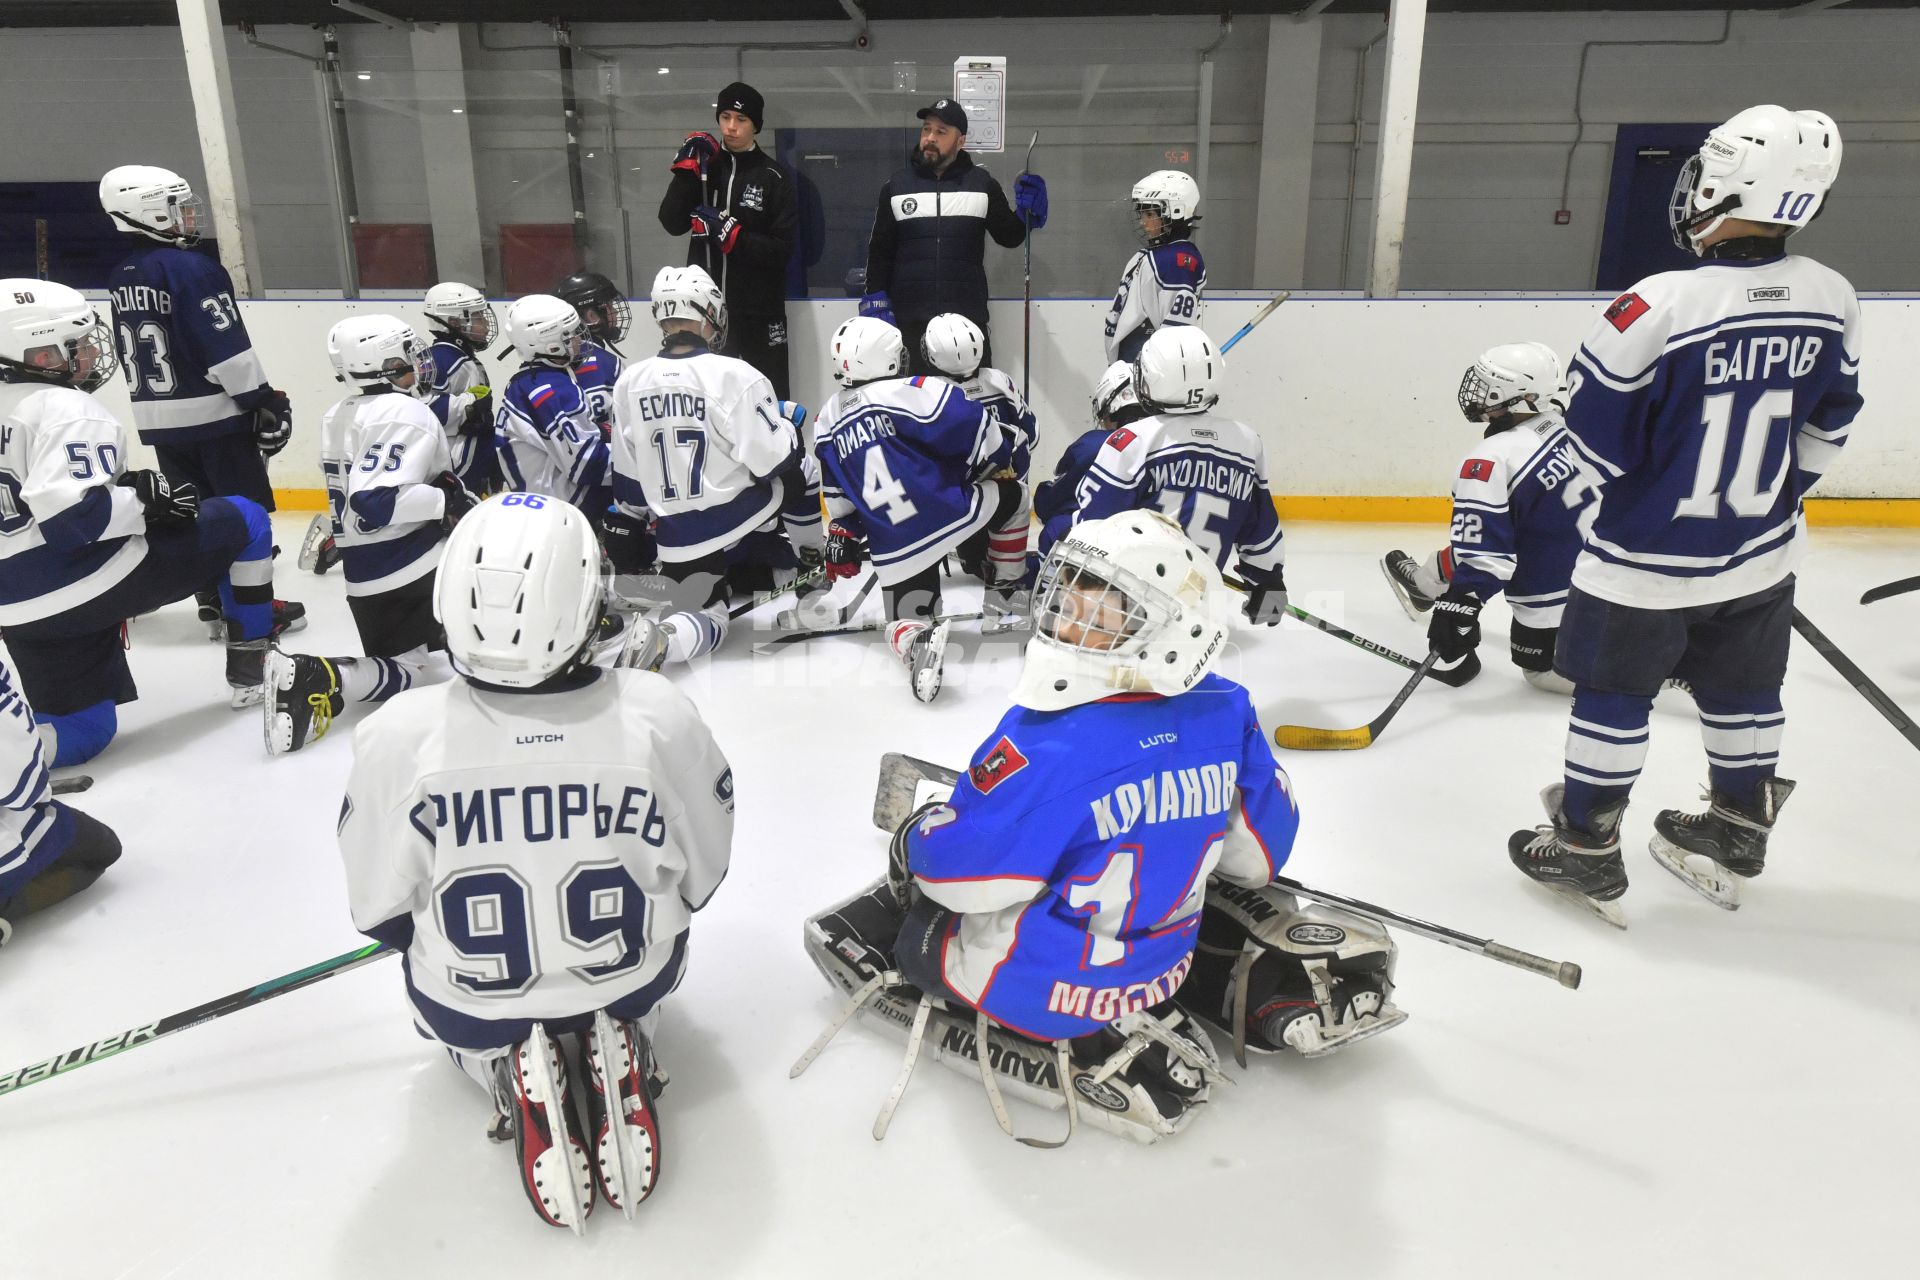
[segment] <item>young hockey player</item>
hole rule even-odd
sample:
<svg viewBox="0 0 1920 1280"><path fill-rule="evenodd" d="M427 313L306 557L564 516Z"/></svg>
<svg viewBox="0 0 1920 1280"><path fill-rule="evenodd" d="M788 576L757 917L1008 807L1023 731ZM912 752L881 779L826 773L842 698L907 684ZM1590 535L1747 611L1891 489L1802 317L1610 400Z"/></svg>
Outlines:
<svg viewBox="0 0 1920 1280"><path fill-rule="evenodd" d="M202 209L189 184L177 174L155 166L127 165L110 170L100 181L99 199L116 228L141 244L110 273L108 284L119 363L126 374L139 439L154 449L159 469L173 487L189 486L202 498L241 497L270 512L276 509L265 460L279 453L291 437L292 415L288 396L269 384L236 304L231 277L217 259L191 250L200 240ZM213 591L197 593L201 619L215 643L227 641L226 618ZM305 626L303 605L275 601L275 635Z"/></svg>
<svg viewBox="0 0 1920 1280"><path fill-rule="evenodd" d="M1023 573L1029 519L1022 481L995 477L1011 468L1019 435L944 378L904 377L906 351L899 329L873 317L856 317L840 325L831 342L832 374L842 388L819 411L818 445L829 528L826 560L830 578L852 577L869 549L877 578L886 595L888 645L907 667L916 698L931 702L940 690L947 627L939 615L941 559L956 550L963 563L986 565L989 589L1015 591Z"/></svg>
<svg viewBox="0 0 1920 1280"><path fill-rule="evenodd" d="M946 1053L956 1042L947 1029L975 1024L973 1056L989 1080L1012 1055L1057 1070L1056 1086L1072 1111L1075 1091L1093 1103L1093 1119L1144 1140L1179 1131L1207 1096L1217 1065L1207 1035L1170 1003L1191 970L1209 874L1256 891L1268 885L1291 851L1298 821L1296 804L1243 688L1210 671L1228 633L1230 600L1210 556L1159 513L1138 511L1078 524L1044 560L1035 589L1035 626L1010 710L984 741L947 801L922 807L897 830L889 879L811 921L806 937L816 965L863 1004L891 980L918 990L888 998L942 1020L930 1038Z"/></svg>
<svg viewBox="0 0 1920 1280"><path fill-rule="evenodd" d="M706 904L729 868L734 806L732 770L690 701L654 673L597 669L584 660L604 604L601 553L584 513L551 497L512 492L485 501L453 532L434 603L461 679L404 692L359 726L339 835L355 927L400 952L415 1023L491 1094L497 1114L489 1136L513 1138L526 1194L545 1222L580 1230L599 1192L627 1214L653 1189L663 1158L655 1099L665 1082L652 1048L659 1003L685 973L690 916ZM584 1132L572 1103L577 1095L587 1104Z"/></svg>
<svg viewBox="0 0 1920 1280"><path fill-rule="evenodd" d="M434 387L428 341L395 316L362 314L337 322L328 336L328 353L338 379L359 389L329 409L321 430L321 465L332 514L332 536L343 562L348 602L365 658L333 658L273 651L266 664L265 737L269 754L291 753L325 734L346 702L380 702L428 678L446 677L434 655L444 649L444 637L433 613L435 573L447 533L475 503L450 468L452 460L441 421L426 401Z"/></svg>
<svg viewBox="0 0 1920 1280"><path fill-rule="evenodd" d="M1277 625L1286 610L1282 533L1268 486L1263 444L1251 426L1212 413L1225 363L1209 338L1196 327L1167 328L1147 339L1134 366L1134 394L1147 415L1111 433L1078 486L1076 523L1127 510L1152 507L1169 516L1225 570L1231 555L1237 554L1239 577L1249 586L1243 613L1256 624Z"/></svg>
<svg viewBox="0 0 1920 1280"><path fill-rule="evenodd" d="M1785 255L1786 239L1818 214L1840 168L1842 144L1835 122L1822 113L1767 105L1747 109L1712 131L1677 183L1669 216L1676 243L1705 259L1697 268L1645 278L1608 307L1576 355L1567 430L1583 461L1602 477L1602 498L1575 565L1553 668L1575 685L1563 780L1542 793L1551 824L1510 837L1509 858L1529 877L1570 894L1618 924L1628 878L1620 852L1621 818L1647 752L1651 701L1669 676L1688 682L1699 711L1709 766L1709 806L1705 812L1660 811L1651 848L1660 864L1724 908L1738 906L1737 878L1761 874L1771 831L1794 783L1776 776L1784 719L1780 694L1787 663L1796 567L1807 549L1801 500L1837 456L1858 411L1859 307L1849 282L1812 259Z"/></svg>
<svg viewBox="0 0 1920 1280"><path fill-rule="evenodd" d="M611 424L613 388L626 366L616 344L626 335L630 321L630 306L610 279L600 273L583 271L569 276L556 287L553 293L576 308L587 334L572 373L586 401L590 418L605 431Z"/></svg>
<svg viewBox="0 0 1920 1280"><path fill-rule="evenodd" d="M1033 514L1042 526L1041 547L1051 547L1071 524L1076 513L1080 483L1106 441L1117 430L1147 416L1133 392L1133 366L1127 361L1115 361L1107 368L1096 385L1090 401L1094 427L1073 439L1056 463L1052 477L1034 487Z"/></svg>
<svg viewBox="0 0 1920 1280"><path fill-rule="evenodd" d="M1162 326L1198 325L1206 279L1204 262L1191 237L1199 221L1199 187L1188 174L1174 169L1153 172L1135 184L1131 194L1133 217L1143 247L1132 256L1124 270L1105 325L1106 358L1110 361L1135 361L1146 340Z"/></svg>
<svg viewBox="0 0 1920 1280"><path fill-rule="evenodd" d="M233 707L251 706L261 698L262 666L272 625L272 531L266 511L246 498L199 498L191 485L172 486L159 471L122 470L129 448L126 429L89 394L115 372L112 341L92 305L74 289L44 280L0 280L0 625L24 694L53 740L55 766L78 764L100 753L117 731L116 705L138 698L122 633L126 620L205 590L217 593L227 628L226 672Z"/></svg>
<svg viewBox="0 0 1920 1280"><path fill-rule="evenodd" d="M1382 558L1382 569L1410 619L1432 610L1428 647L1440 658L1429 674L1456 688L1480 673L1478 612L1495 596L1505 592L1511 613L1510 657L1530 684L1555 693L1570 694L1572 686L1551 670L1557 632L1581 538L1579 520L1598 490L1589 473L1578 461L1561 416L1566 395L1558 356L1542 343L1493 346L1464 373L1456 398L1467 421L1485 425L1484 437L1464 455L1453 484L1450 542L1422 563L1395 549Z"/></svg>
<svg viewBox="0 0 1920 1280"><path fill-rule="evenodd" d="M52 797L47 751L31 708L14 688L7 667L0 662L0 773L10 788L0 796L0 947L9 942L17 921L85 889L119 858L121 846L116 834L104 824Z"/></svg>
<svg viewBox="0 0 1920 1280"><path fill-rule="evenodd" d="M507 488L552 496L571 502L597 521L608 505L607 472L609 450L606 433L593 421L590 406L572 371L581 356L584 325L572 304L551 295L528 295L510 305L506 318L507 339L526 361L510 380L496 421L496 442Z"/></svg>
<svg viewBox="0 0 1920 1280"><path fill-rule="evenodd" d="M616 385L613 398L612 483L617 510L607 518L610 545L633 545L617 528L655 519L654 539L662 573L679 587L667 617L657 626L642 618L627 645L630 663L655 670L663 661L689 662L715 649L726 635L731 597L772 588L772 570L821 560L822 540L817 481L809 479L811 459L767 378L746 361L715 353L725 334L726 312L720 289L700 267L666 267L653 282L650 307L664 337L660 354L631 366ZM616 573L636 573L642 567L617 562Z"/></svg>

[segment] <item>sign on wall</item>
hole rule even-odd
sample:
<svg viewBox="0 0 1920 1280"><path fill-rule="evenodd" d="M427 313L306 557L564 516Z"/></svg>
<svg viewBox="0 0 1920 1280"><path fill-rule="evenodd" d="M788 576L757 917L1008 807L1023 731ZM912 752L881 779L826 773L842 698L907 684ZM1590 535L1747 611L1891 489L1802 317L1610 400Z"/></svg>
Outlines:
<svg viewBox="0 0 1920 1280"><path fill-rule="evenodd" d="M954 98L967 113L969 126L965 148L974 153L1001 152L1005 149L1006 57L970 55L957 58L954 65Z"/></svg>

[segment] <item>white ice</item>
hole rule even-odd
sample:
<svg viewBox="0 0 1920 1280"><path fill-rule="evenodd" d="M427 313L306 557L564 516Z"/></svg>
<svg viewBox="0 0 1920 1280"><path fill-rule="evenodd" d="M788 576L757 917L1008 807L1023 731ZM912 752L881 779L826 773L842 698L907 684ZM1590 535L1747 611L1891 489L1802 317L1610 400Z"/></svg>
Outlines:
<svg viewBox="0 0 1920 1280"><path fill-rule="evenodd" d="M1400 944L1401 1029L1322 1061L1256 1059L1178 1139L1144 1148L1089 1130L1062 1152L1029 1151L999 1134L976 1080L924 1062L884 1144L868 1136L901 1048L862 1019L797 1082L786 1070L840 1003L801 952L801 920L879 873L885 844L868 820L877 759L889 749L960 764L1003 711L1016 651L956 660L939 703L919 707L878 640L826 640L756 660L742 632L704 673L684 677L734 762L740 800L733 873L695 925L690 974L665 1011L664 1177L633 1224L602 1208L579 1241L534 1218L506 1148L486 1142L484 1096L411 1028L395 964L383 962L0 1099L0 1276L42 1278L534 1276L549 1267L625 1276L993 1275L1661 1276L1901 1275L1920 1135L1920 876L1911 803L1920 756L1810 649L1794 640L1782 774L1797 779L1764 878L1745 884L1738 914L1720 912L1657 868L1644 849L1657 808L1693 804L1706 770L1690 703L1662 695L1647 769L1628 815L1630 931L1619 934L1526 881L1506 862L1508 833L1541 820L1536 791L1559 776L1565 705L1524 685L1506 660L1504 607L1487 610L1486 673L1468 689L1422 688L1376 746L1358 753L1287 754L1304 821L1290 871L1300 879L1586 967L1580 991L1405 935ZM142 690L80 804L120 832L126 855L91 892L25 923L0 958L0 1071L23 1065L354 948L332 833L359 709L305 754L266 759L257 714L227 710L220 657L185 604L136 622L132 659ZM1919 594L1860 608L1861 590L1916 571L1916 533L1819 530L1801 582L1801 607L1899 701L1920 708ZM1242 633L1225 669L1252 689L1267 722L1362 725L1391 698L1402 670L1292 623L1278 632ZM1406 652L1422 648L1374 566L1386 549L1430 550L1432 527L1297 525L1288 531L1295 601ZM284 558L280 593L307 602L314 623L290 647L352 653L340 578L296 573ZM1052 1132L1062 1118L1015 1105L1022 1130ZM304 516L286 516L278 540L296 546Z"/></svg>

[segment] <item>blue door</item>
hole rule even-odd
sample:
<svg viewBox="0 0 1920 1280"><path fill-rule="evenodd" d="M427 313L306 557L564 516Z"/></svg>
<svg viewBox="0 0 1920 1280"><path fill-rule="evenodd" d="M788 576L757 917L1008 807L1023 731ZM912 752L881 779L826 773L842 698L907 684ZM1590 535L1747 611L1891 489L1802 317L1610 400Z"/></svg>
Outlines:
<svg viewBox="0 0 1920 1280"><path fill-rule="evenodd" d="M1597 290L1617 293L1650 274L1691 267L1697 260L1691 253L1673 246L1667 212L1674 184L1682 167L1698 150L1713 124L1641 124L1618 126L1596 285Z"/></svg>

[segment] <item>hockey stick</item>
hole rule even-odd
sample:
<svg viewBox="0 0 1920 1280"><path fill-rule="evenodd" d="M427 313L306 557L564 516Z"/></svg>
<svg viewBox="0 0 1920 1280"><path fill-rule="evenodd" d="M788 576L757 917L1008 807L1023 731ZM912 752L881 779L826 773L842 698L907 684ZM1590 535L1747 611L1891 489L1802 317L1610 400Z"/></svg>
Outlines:
<svg viewBox="0 0 1920 1280"><path fill-rule="evenodd" d="M1868 590L1860 596L1859 604L1866 605L1893 596L1920 589L1920 575L1896 580Z"/></svg>
<svg viewBox="0 0 1920 1280"><path fill-rule="evenodd" d="M1410 670L1416 669L1421 665L1418 661L1330 622L1289 603L1286 610L1292 616L1312 627ZM1249 584L1231 576L1223 575L1223 580L1230 589L1247 594L1251 589Z"/></svg>
<svg viewBox="0 0 1920 1280"><path fill-rule="evenodd" d="M1855 664L1842 652L1797 609L1793 610L1792 626L1871 705L1912 745L1920 748L1920 731L1906 714Z"/></svg>
<svg viewBox="0 0 1920 1280"><path fill-rule="evenodd" d="M112 1035L0 1076L0 1097L83 1066L247 1008L336 975L395 952L383 944L374 943L308 967L144 1025Z"/></svg>
<svg viewBox="0 0 1920 1280"><path fill-rule="evenodd" d="M1583 972L1577 963L1555 961L1358 900L1309 887L1286 877L1276 877L1274 883L1300 896L1402 928L1421 937L1475 953L1550 978L1570 989L1578 989ZM951 789L960 779L955 770L899 753L887 753L882 759L873 812L874 826L891 834L915 809L922 782Z"/></svg>
<svg viewBox="0 0 1920 1280"><path fill-rule="evenodd" d="M826 573L824 565L817 565L804 570L787 583L763 596L758 596L731 608L728 615L730 620L739 618L790 593L806 594L809 588L822 581Z"/></svg>
<svg viewBox="0 0 1920 1280"><path fill-rule="evenodd" d="M1371 745L1380 735L1438 660L1438 654L1431 654L1417 667L1413 675L1398 692L1386 709L1366 725L1353 729L1325 729L1294 725L1280 725L1272 732L1275 745L1292 750L1347 750L1364 748Z"/></svg>
<svg viewBox="0 0 1920 1280"><path fill-rule="evenodd" d="M1219 349L1223 355L1228 351L1257 326L1280 305L1290 297L1290 291L1281 290L1268 303L1226 341Z"/></svg>
<svg viewBox="0 0 1920 1280"><path fill-rule="evenodd" d="M56 796L81 793L87 791L92 787L94 779L87 775L73 776L53 779L51 786L51 794Z"/></svg>
<svg viewBox="0 0 1920 1280"><path fill-rule="evenodd" d="M773 638L755 646L753 650L755 655L762 655L790 645L821 638L876 633L882 631L892 623L893 619L882 619L871 623L842 626L819 630L799 632ZM987 616L982 611L940 615L929 620L933 624L978 620Z"/></svg>
<svg viewBox="0 0 1920 1280"><path fill-rule="evenodd" d="M1024 242L1023 309L1023 335L1022 400L1031 403L1030 381L1031 377L1032 251L1034 229L1031 225L1030 215L1023 214L1023 219L1027 224ZM1039 135L1036 130L1032 135L1026 154L1024 173L1031 174L1031 157Z"/></svg>

